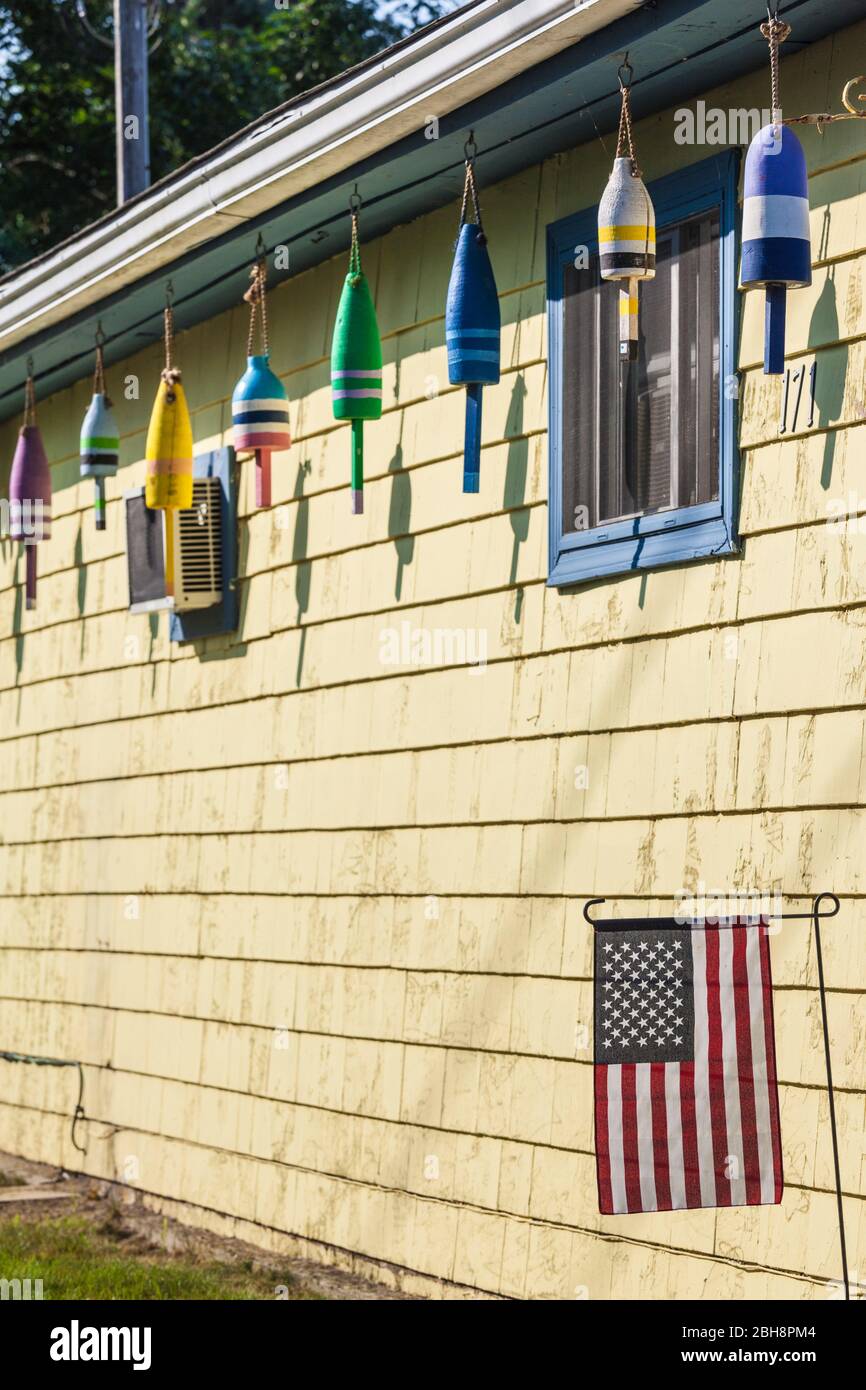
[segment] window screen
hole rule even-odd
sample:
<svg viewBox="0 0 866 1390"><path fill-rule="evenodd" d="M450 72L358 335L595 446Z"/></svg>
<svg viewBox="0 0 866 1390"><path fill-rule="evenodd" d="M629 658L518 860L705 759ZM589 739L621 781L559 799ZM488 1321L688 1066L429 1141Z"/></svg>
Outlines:
<svg viewBox="0 0 866 1390"><path fill-rule="evenodd" d="M640 286L639 352L636 361L620 361L618 349L618 284L600 281L596 252L585 270L566 266L564 282L563 431L563 528L574 532L613 521L719 499L719 382L720 224L717 210L658 229L656 277Z"/></svg>

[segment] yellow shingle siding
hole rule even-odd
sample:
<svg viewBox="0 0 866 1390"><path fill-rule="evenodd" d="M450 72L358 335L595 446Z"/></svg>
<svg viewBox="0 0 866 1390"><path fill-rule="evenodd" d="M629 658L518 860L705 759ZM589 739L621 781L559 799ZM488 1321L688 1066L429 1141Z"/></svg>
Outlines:
<svg viewBox="0 0 866 1390"><path fill-rule="evenodd" d="M814 286L788 296L791 364L818 362L817 423L778 437L779 383L761 375L762 297L746 298L741 331L742 556L598 583L566 596L546 588L546 417L545 226L600 193L610 157L598 144L551 160L485 192L485 214L503 307L503 379L486 393L481 493L460 493L463 392L447 387L442 315L455 222L450 206L364 248L384 342L385 417L368 431L366 515L348 515L348 433L331 420L327 350L344 264L338 257L272 294L273 360L291 395L292 451L274 460L274 511L253 512L251 469L243 469L241 631L198 650L170 645L164 623L128 615L120 493L143 480L144 428L160 365L158 343L108 373L123 432L120 475L108 483L108 531L94 531L89 483L78 482L77 433L89 382L40 403L39 416L54 470L55 534L40 553L40 608L23 612L20 557L7 542L0 553L1 1046L84 1061L90 1173L131 1182L166 1211L285 1250L322 1257L429 1296L824 1298L840 1266L814 947L808 922L787 923L772 939L786 1188L782 1206L603 1219L597 1214L592 1137L590 936L579 911L586 895L616 893L663 912L679 887L778 889L803 907L810 892L832 887L843 896L842 915L825 929L825 949L850 1265L866 1269L866 1176L863 1169L866 948L866 504L862 482L866 411L866 150L855 122L803 134L810 169ZM228 438L231 389L244 364L245 312L240 308L177 339L199 450ZM69 1141L71 1073L8 1067L3 1074L0 1147L79 1167ZM866 24L784 60L783 87L799 108L820 110L866 58ZM382 664L382 632L401 625L486 632L487 666ZM642 122L637 139L650 180L709 151L673 145L671 111ZM721 108L767 104L763 73L705 95ZM845 535L827 525L835 504L862 517ZM0 430L3 458L12 456L13 423ZM139 400L122 399L128 376L140 379Z"/></svg>

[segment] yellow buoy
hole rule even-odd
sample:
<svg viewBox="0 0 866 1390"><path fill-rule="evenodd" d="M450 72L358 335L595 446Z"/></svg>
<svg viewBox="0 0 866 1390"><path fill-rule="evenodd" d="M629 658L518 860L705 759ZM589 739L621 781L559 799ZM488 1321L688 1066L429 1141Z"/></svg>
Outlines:
<svg viewBox="0 0 866 1390"><path fill-rule="evenodd" d="M169 283L164 317L165 331L165 364L150 420L146 442L146 466L145 501L148 508L170 511L191 508L193 500L193 439L191 421L179 369L173 365L173 315ZM168 515L165 528L165 561L166 595L173 595L174 558L173 547L173 527Z"/></svg>
<svg viewBox="0 0 866 1390"><path fill-rule="evenodd" d="M189 412L179 372L175 369L165 369L163 373L152 412L146 440L146 478L145 495L146 505L151 509L188 508L192 506L193 486L193 438Z"/></svg>

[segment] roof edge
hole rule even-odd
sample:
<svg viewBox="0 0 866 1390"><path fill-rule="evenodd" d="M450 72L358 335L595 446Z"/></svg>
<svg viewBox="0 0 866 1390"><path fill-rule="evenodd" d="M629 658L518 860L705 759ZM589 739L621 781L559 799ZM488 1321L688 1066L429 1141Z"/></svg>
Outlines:
<svg viewBox="0 0 866 1390"><path fill-rule="evenodd" d="M444 115L506 82L509 78L640 8L644 0L586 0L576 8L574 0L478 0L477 4L446 17L373 58L279 107L49 252L0 280L0 351L4 352L145 276L152 276L195 248L345 170L421 128L431 114Z"/></svg>

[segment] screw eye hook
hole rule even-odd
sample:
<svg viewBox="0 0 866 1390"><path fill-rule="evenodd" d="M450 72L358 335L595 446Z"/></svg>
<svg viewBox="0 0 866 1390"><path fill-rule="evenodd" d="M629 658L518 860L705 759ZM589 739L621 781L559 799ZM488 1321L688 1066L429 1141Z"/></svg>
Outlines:
<svg viewBox="0 0 866 1390"><path fill-rule="evenodd" d="M467 163L471 163L477 158L477 146L474 137L474 131L470 130L469 136L464 145L464 155Z"/></svg>
<svg viewBox="0 0 866 1390"><path fill-rule="evenodd" d="M849 80L845 85L842 96L842 104L846 111L855 116L860 117L866 117L866 110L860 110L851 102L851 93L856 85L857 86L864 80L862 75ZM861 101L866 100L863 95L859 95L857 99Z"/></svg>
<svg viewBox="0 0 866 1390"><path fill-rule="evenodd" d="M349 200L349 209L352 214L356 214L360 212L363 202L356 183Z"/></svg>
<svg viewBox="0 0 866 1390"><path fill-rule="evenodd" d="M629 89L632 83L633 77L633 69L628 60L628 52L626 52L624 60L617 70L617 74L621 89L625 91Z"/></svg>

